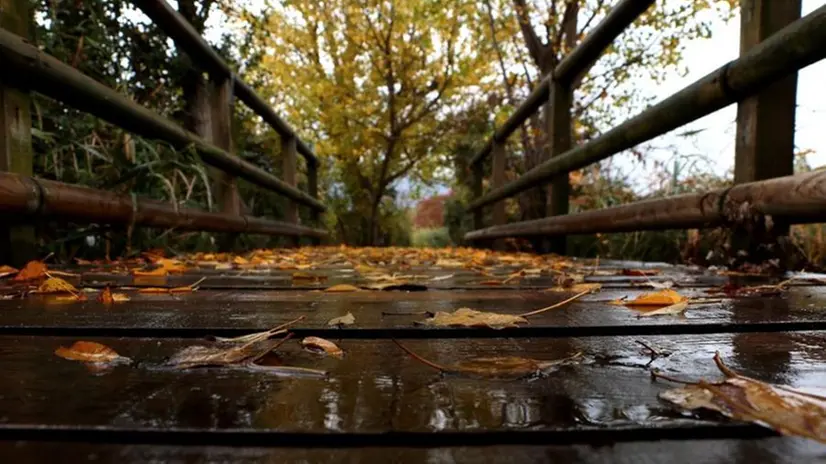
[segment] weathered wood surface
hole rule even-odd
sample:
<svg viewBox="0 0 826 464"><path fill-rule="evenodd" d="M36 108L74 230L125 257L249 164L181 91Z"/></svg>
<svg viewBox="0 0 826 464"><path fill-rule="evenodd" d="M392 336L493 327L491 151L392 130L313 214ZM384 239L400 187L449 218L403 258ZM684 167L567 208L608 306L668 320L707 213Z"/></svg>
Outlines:
<svg viewBox="0 0 826 464"><path fill-rule="evenodd" d="M441 373L410 358L390 341L337 341L347 355L341 360L304 352L296 341L287 343L271 361L278 364L326 370L329 378L283 378L257 371L216 368L177 370L164 366L165 360L184 347L209 343L203 340L157 339L94 339L133 359L135 364L116 366L109 371L91 373L84 364L58 358L52 351L75 342L75 338L47 337L0 337L0 362L8 374L0 378L1 431L27 430L34 436L43 437L30 427L61 426L93 431L94 427L135 429L137 434L152 429L265 431L275 433L333 433L378 434L393 432L542 432L550 444L559 433L572 442L611 438L613 433L644 438L646 434L687 438L704 435L721 420L689 417L659 401L657 394L676 385L650 379L650 368L688 380L721 378L711 359L719 351L732 368L754 378L817 390L826 376L826 338L819 332L647 337L644 342L669 355L652 361L632 336L596 339L514 340L409 340L405 345L432 361L449 364L474 357L509 355L547 360L583 353L581 365L564 367L541 378L518 380L480 379ZM720 428L719 436L761 436L767 433L755 426ZM498 439L507 442L514 439L504 435Z"/></svg>
<svg viewBox="0 0 826 464"><path fill-rule="evenodd" d="M244 447L145 445L104 445L58 442L49 443L28 441L14 442L0 442L0 455L8 458L10 462L116 462L123 464L154 462L237 462L274 463L341 462L345 463L386 462L462 462L488 464L513 463L576 462L590 464L643 464L667 462L671 464L754 462L769 464L791 464L823 462L826 446L796 438L769 438L761 440L722 440L718 439L619 443L606 445L441 447L435 448L409 447L405 448L381 446L357 449L327 448L288 448Z"/></svg>

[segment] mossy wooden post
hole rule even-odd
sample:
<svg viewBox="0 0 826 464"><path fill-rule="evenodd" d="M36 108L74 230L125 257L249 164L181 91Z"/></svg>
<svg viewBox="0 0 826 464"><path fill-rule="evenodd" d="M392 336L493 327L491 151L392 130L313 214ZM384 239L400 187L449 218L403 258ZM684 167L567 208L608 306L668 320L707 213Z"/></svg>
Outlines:
<svg viewBox="0 0 826 464"><path fill-rule="evenodd" d="M212 81L211 104L212 143L230 153L234 150L232 138L232 120L233 108L232 93L233 87L231 79L221 79ZM216 200L220 207L221 212L237 215L241 215L241 206L235 177L223 171L215 171L214 191ZM237 236L233 234L228 234L220 239L220 248L227 251L234 247Z"/></svg>
<svg viewBox="0 0 826 464"><path fill-rule="evenodd" d="M545 108L545 113L549 145L548 149L550 158L563 154L571 149L572 128L571 113L572 97L573 93L569 85L553 80L549 84L549 100ZM570 193L569 174L565 173L553 178L548 189L547 207L546 216L557 216L569 214L569 197ZM565 236L560 236L546 241L543 251L565 255L567 250L567 240Z"/></svg>
<svg viewBox="0 0 826 464"><path fill-rule="evenodd" d="M295 136L281 137L282 173L282 180L292 187L296 187L297 183L296 175L297 171L297 142ZM284 217L284 221L291 224L298 224L298 212L296 203L288 199L286 205ZM299 237L290 238L293 245L297 246L299 243Z"/></svg>
<svg viewBox="0 0 826 464"><path fill-rule="evenodd" d="M797 72L776 82L757 94L740 102L738 106L735 153L735 166L734 179L737 184L768 179L793 174ZM782 28L800 18L802 0L741 0L741 22L740 55L744 54ZM770 256L760 251L762 245L778 236L787 235L789 229L787 224L774 224L771 231L762 231L762 225L748 222L735 228L732 243L734 250L746 252L749 260L760 261Z"/></svg>
<svg viewBox="0 0 826 464"><path fill-rule="evenodd" d="M0 170L31 176L33 172L33 154L31 140L30 94L27 90L10 86L0 81ZM21 267L28 260L36 258L36 244L34 227L30 225L11 225L6 217L0 225L0 264L8 264ZM0 27L28 39L31 25L30 6L29 0L0 0Z"/></svg>
<svg viewBox="0 0 826 464"><path fill-rule="evenodd" d="M318 199L319 194L318 191L318 162L307 160L307 193L314 198ZM318 211L314 209L310 209L310 219L312 227L320 227L320 215ZM319 245L321 242L320 238L314 237L310 237L310 243L314 245Z"/></svg>
<svg viewBox="0 0 826 464"><path fill-rule="evenodd" d="M492 149L492 165L491 188L496 190L505 184L506 154L504 143L494 141ZM493 205L492 218L492 225L496 226L505 224L507 220L505 205L505 200L501 200ZM504 240L498 239L493 242L493 248L496 250L504 250Z"/></svg>

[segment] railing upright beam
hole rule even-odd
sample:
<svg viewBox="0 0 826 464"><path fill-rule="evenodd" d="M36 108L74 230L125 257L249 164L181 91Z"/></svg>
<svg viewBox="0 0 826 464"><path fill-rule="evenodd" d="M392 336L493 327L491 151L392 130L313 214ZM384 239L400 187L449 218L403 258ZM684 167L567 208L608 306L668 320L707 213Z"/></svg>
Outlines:
<svg viewBox="0 0 826 464"><path fill-rule="evenodd" d="M297 150L296 137L292 136L288 137L281 137L282 173L282 180L289 185L295 188L297 185L297 180L296 176L297 170ZM284 221L291 224L298 224L298 211L297 206L294 202L287 200L284 215ZM296 237L292 242L293 245L298 245L298 241Z"/></svg>
<svg viewBox="0 0 826 464"><path fill-rule="evenodd" d="M33 153L31 135L30 93L27 89L0 82L0 170L28 176L32 176L33 166ZM24 265L26 261L35 258L36 248L35 232L33 225L16 224L7 216L0 225L0 264ZM28 39L31 20L30 2L26 0L0 0L0 27Z"/></svg>
<svg viewBox="0 0 826 464"><path fill-rule="evenodd" d="M504 143L494 142L492 149L492 166L491 187L496 190L505 184L506 160L506 148ZM492 221L494 226L504 225L507 221L505 200L493 203L492 216ZM493 248L497 250L504 250L504 244L502 240L498 240L493 243Z"/></svg>

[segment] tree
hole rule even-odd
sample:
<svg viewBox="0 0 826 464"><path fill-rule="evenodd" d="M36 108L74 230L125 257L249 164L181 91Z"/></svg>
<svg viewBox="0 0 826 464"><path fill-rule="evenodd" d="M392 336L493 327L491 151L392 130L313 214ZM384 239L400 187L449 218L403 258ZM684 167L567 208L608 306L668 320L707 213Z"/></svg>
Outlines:
<svg viewBox="0 0 826 464"><path fill-rule="evenodd" d="M473 1L401 0L378 1L352 0L294 0L274 7L267 12L262 46L267 50L259 72L265 74L271 85L270 93L279 106L310 140L317 141L316 152L327 160L328 173L334 180L326 186L328 194L347 198L335 213L341 221L346 219L347 241L363 244L373 244L379 241L381 211L395 183L405 178L427 183L440 174L439 167L448 163L447 140L453 133L449 124L453 116L480 94L479 85L487 70L486 57L478 42L478 25L471 21L476 9Z"/></svg>

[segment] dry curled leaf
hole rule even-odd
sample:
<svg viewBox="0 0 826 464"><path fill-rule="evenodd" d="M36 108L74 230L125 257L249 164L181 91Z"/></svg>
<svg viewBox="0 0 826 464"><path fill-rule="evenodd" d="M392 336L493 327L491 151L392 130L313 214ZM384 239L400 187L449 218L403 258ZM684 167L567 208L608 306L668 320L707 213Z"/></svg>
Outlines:
<svg viewBox="0 0 826 464"><path fill-rule="evenodd" d="M319 337L306 337L301 342L302 346L306 349L313 352L321 353L338 358L342 358L344 354L343 350L334 343Z"/></svg>
<svg viewBox="0 0 826 464"><path fill-rule="evenodd" d="M68 348L61 346L55 351L55 355L65 359L79 361L97 363L131 362L130 359L119 355L115 350L105 345L94 342L84 341L78 341Z"/></svg>
<svg viewBox="0 0 826 464"><path fill-rule="evenodd" d="M36 260L34 261L29 261L23 269L19 271L13 279L15 281L25 281L46 278L47 267L45 263Z"/></svg>
<svg viewBox="0 0 826 464"><path fill-rule="evenodd" d="M78 294L78 289L68 282L60 278L50 277L43 282L33 293L52 294L59 294L61 293Z"/></svg>
<svg viewBox="0 0 826 464"><path fill-rule="evenodd" d="M334 285L324 290L326 292L334 293L355 292L361 291L361 289L355 286L348 284L337 284L339 285Z"/></svg>
<svg viewBox="0 0 826 464"><path fill-rule="evenodd" d="M686 384L686 386L662 392L659 397L686 410L706 409L713 410L733 419L750 422L769 427L785 435L795 435L809 438L826 444L826 398L799 391L783 385L771 384L740 375L727 367L717 353L714 358L715 363L726 378L722 382L712 383L702 380L695 382L684 382L656 373L655 377Z"/></svg>
<svg viewBox="0 0 826 464"><path fill-rule="evenodd" d="M348 312L346 315L339 317L331 319L327 322L327 326L340 326L353 325L355 322L355 318L351 312Z"/></svg>
<svg viewBox="0 0 826 464"><path fill-rule="evenodd" d="M570 365L578 363L582 356L581 352L569 357L553 360L541 360L509 356L472 358L452 365L442 365L425 359L397 341L393 340L395 344L416 360L443 373L458 374L476 377L502 379L518 379L546 375L565 365Z"/></svg>
<svg viewBox="0 0 826 464"><path fill-rule="evenodd" d="M278 347L291 337L291 334L280 340L266 338L253 340L243 345L235 345L228 348L219 346L191 346L184 349L174 355L168 360L167 364L173 367L183 369L196 367L225 366L253 363L257 360Z"/></svg>
<svg viewBox="0 0 826 464"><path fill-rule="evenodd" d="M461 308L451 313L445 312L438 312L432 317L416 323L427 326L444 327L485 327L495 329L499 329L509 327L515 327L519 324L529 323L523 316L476 311L469 308Z"/></svg>
<svg viewBox="0 0 826 464"><path fill-rule="evenodd" d="M19 270L13 267L7 265L4 265L0 266L0 278L3 278L12 275L16 274L20 271Z"/></svg>

